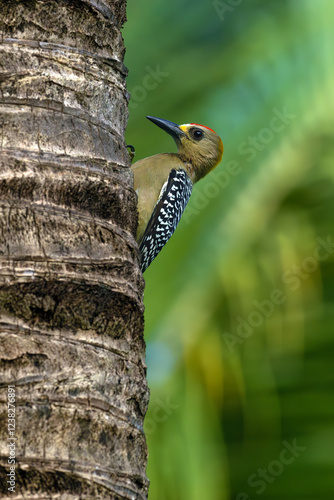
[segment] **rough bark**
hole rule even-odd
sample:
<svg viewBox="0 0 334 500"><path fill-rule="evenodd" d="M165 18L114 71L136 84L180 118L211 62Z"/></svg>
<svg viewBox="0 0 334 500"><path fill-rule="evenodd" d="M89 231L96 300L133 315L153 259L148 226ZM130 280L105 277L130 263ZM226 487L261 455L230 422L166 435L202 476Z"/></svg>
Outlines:
<svg viewBox="0 0 334 500"><path fill-rule="evenodd" d="M142 426L148 400L148 392L145 377L143 329L143 279L139 270L137 248L134 237L137 222L136 201L124 138L127 115L126 71L123 65L124 47L120 30L125 20L125 0L0 0L0 112L1 134L0 169L0 493L3 498L14 496L8 489L8 385L15 385L15 498L77 498L144 499L147 495L146 463L147 457L146 444Z"/></svg>

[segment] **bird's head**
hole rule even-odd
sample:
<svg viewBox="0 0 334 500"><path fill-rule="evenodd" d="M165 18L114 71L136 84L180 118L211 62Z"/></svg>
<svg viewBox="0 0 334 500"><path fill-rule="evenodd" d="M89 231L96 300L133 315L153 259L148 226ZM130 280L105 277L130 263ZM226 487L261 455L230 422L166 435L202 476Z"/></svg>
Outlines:
<svg viewBox="0 0 334 500"><path fill-rule="evenodd" d="M163 119L147 116L147 118L171 135L174 139L178 148L178 156L186 163L190 163L193 168L192 177L193 182L196 182L205 176L219 164L222 158L224 148L221 138L211 129L205 126L193 123L180 125L174 123Z"/></svg>

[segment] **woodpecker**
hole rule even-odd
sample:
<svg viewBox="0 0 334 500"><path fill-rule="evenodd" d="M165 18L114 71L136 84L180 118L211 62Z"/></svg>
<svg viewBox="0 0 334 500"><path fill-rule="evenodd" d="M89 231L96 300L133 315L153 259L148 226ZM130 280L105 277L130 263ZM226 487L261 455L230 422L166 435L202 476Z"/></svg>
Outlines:
<svg viewBox="0 0 334 500"><path fill-rule="evenodd" d="M146 270L175 231L192 192L193 185L205 176L219 164L222 158L224 148L221 138L211 129L205 126L193 123L180 125L164 119L148 116L149 120L171 135L175 141L178 149L177 153L164 153L155 155L136 162L131 166L134 176L134 188L138 197L138 211L139 215L137 235L137 241L139 246L142 272Z"/></svg>

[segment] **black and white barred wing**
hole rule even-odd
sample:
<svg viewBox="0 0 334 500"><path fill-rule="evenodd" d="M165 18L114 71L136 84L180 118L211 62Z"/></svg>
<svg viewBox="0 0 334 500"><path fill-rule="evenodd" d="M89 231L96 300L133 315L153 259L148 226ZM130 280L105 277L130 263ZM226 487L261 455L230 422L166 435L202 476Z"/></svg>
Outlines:
<svg viewBox="0 0 334 500"><path fill-rule="evenodd" d="M173 169L170 173L168 180L163 186L157 203L152 214L140 245L141 261L141 269L143 273L152 262L167 242L174 232L179 222L191 195L192 189L192 183L186 171L182 169L178 170Z"/></svg>

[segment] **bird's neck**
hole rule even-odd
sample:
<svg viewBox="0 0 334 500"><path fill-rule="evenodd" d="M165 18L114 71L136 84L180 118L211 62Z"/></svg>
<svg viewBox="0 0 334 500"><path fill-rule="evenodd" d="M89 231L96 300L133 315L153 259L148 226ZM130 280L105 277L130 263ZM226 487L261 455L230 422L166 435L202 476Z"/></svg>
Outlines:
<svg viewBox="0 0 334 500"><path fill-rule="evenodd" d="M216 167L217 163L214 158L200 157L195 158L185 154L180 150L177 155L185 165L185 168L189 176L193 183L197 182L208 174L212 170Z"/></svg>

